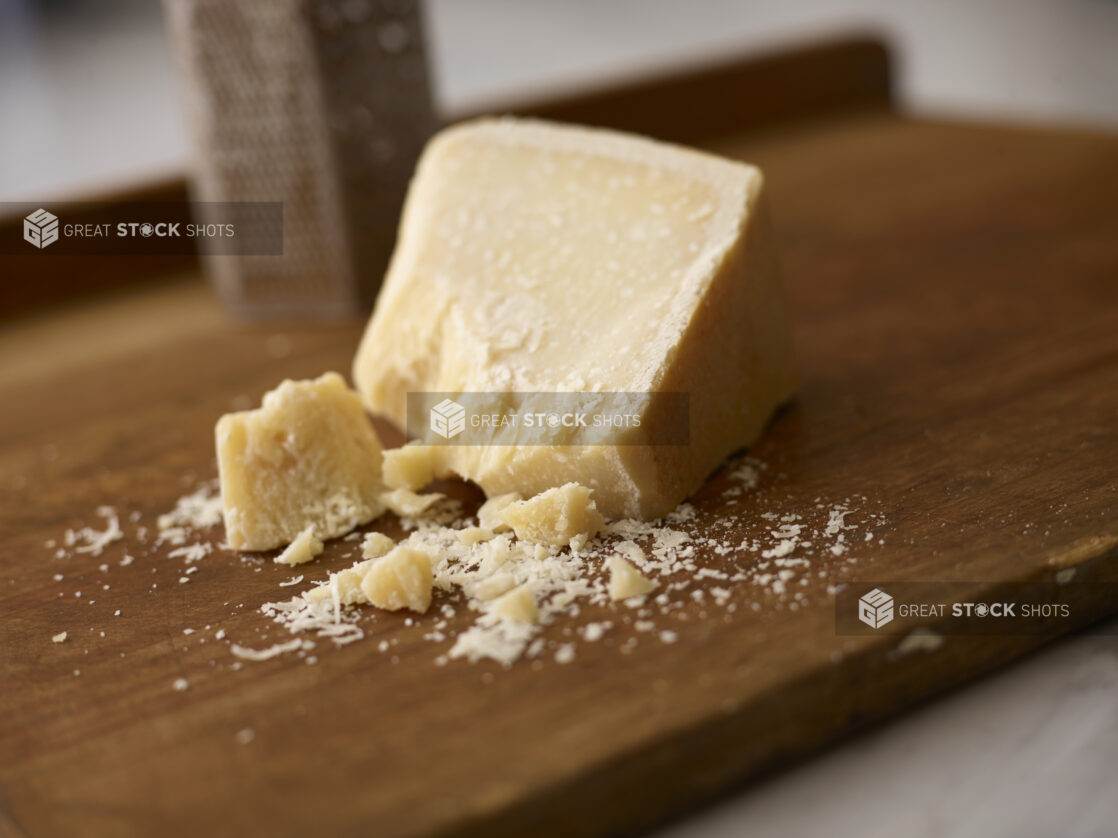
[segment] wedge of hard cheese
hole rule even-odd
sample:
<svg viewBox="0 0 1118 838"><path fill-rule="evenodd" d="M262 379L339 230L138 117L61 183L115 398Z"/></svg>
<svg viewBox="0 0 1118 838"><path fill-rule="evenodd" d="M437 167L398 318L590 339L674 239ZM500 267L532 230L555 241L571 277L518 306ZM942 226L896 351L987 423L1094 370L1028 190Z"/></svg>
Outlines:
<svg viewBox="0 0 1118 838"><path fill-rule="evenodd" d="M265 395L260 409L228 414L216 423L216 441L226 533L230 546L239 550L265 550L291 543L302 535L309 543L342 535L381 514L384 509L381 499L382 447L358 397L337 373L328 373L313 381L285 381ZM313 551L304 549L291 554L305 556L304 561L313 557Z"/></svg>
<svg viewBox="0 0 1118 838"><path fill-rule="evenodd" d="M573 481L593 489L598 509L608 517L660 517L696 490L726 455L756 439L774 410L793 393L794 371L782 292L762 197L762 175L752 166L624 134L523 120L501 119L470 122L445 130L428 143L409 191L397 246L380 296L355 360L353 379L368 408L405 426L407 393L584 392L650 393L638 427L619 428L605 443L588 446L451 444L426 446L434 475L454 473L478 482L489 496L515 491L526 497ZM667 414L659 394L689 393L689 423L683 445L653 445Z"/></svg>

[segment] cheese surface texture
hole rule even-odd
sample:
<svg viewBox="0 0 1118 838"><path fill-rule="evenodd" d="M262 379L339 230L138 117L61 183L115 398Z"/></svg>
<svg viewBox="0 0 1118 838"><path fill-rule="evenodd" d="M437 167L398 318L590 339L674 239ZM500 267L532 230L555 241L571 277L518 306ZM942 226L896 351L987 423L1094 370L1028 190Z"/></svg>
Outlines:
<svg viewBox="0 0 1118 838"><path fill-rule="evenodd" d="M377 532L366 533L362 541L362 556L367 559L378 558L386 554L395 547L395 542L385 534Z"/></svg>
<svg viewBox="0 0 1118 838"><path fill-rule="evenodd" d="M556 547L570 547L577 550L600 531L604 524L604 518L598 511L589 489L573 482L546 491L530 499L511 502L500 511L500 517L515 533L517 538L527 542Z"/></svg>
<svg viewBox="0 0 1118 838"><path fill-rule="evenodd" d="M488 500L479 507L477 515L479 527L490 530L494 533L504 532L512 529L503 517L503 511L512 504L522 500L520 493L512 492L505 494L490 496Z"/></svg>
<svg viewBox="0 0 1118 838"><path fill-rule="evenodd" d="M535 623L539 617L539 611L533 595L529 587L523 585L505 593L495 600L490 608L489 612L499 617L522 623Z"/></svg>
<svg viewBox="0 0 1118 838"><path fill-rule="evenodd" d="M308 525L283 551L280 555L275 558L276 563L294 566L308 562L323 552L324 544L315 534L313 525Z"/></svg>
<svg viewBox="0 0 1118 838"><path fill-rule="evenodd" d="M386 486L392 490L405 489L415 491L421 489L433 480L432 461L425 447L413 445L406 445L400 448L384 451L383 478Z"/></svg>
<svg viewBox="0 0 1118 838"><path fill-rule="evenodd" d="M402 546L398 546L383 557L370 560L360 587L368 601L375 606L387 610L399 610L407 608L419 613L425 613L431 603L433 580L430 559L424 552Z"/></svg>
<svg viewBox="0 0 1118 838"><path fill-rule="evenodd" d="M224 415L215 429L224 518L229 546L239 550L265 550L291 543L309 526L315 539L333 539L374 518L382 512L381 445L358 397L337 373L328 373L312 381L285 381L265 395L260 409Z"/></svg>
<svg viewBox="0 0 1118 838"><path fill-rule="evenodd" d="M622 556L616 555L610 557L608 564L610 573L609 586L609 592L610 598L616 600L645 595L655 589L656 585L646 577Z"/></svg>
<svg viewBox="0 0 1118 838"><path fill-rule="evenodd" d="M382 504L399 517L416 517L422 514L445 496L439 493L419 494L407 489L397 489L390 491L383 492L380 497Z"/></svg>
<svg viewBox="0 0 1118 838"><path fill-rule="evenodd" d="M376 559L368 559L356 563L351 567L332 574L329 582L317 586L307 591L304 595L309 602L318 602L332 599L336 590L339 605L347 605L368 603L368 599L361 587L363 580Z"/></svg>
<svg viewBox="0 0 1118 838"><path fill-rule="evenodd" d="M648 393L637 427L611 429L604 445L425 445L429 466L408 450L392 482L410 488L429 475L457 474L479 483L489 497L517 491L526 498L573 481L593 489L599 510L609 518L662 516L691 494L729 453L756 440L771 414L793 391L794 373L782 295L757 168L621 133L502 118L470 122L445 130L428 144L409 192L395 254L353 366L355 383L367 407L405 427L407 393L463 392L480 393ZM669 420L665 394L688 393L687 445L655 445Z"/></svg>

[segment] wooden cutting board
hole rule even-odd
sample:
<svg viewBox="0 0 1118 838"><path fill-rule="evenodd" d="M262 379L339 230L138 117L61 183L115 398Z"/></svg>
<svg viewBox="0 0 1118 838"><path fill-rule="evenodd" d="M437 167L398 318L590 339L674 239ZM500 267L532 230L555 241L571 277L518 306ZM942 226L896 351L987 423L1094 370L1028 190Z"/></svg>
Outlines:
<svg viewBox="0 0 1118 838"><path fill-rule="evenodd" d="M624 608L587 608L572 625L611 618L617 625L599 643L579 643L574 661L433 665L447 645L424 640L430 618L408 627L404 615L364 614L365 640L337 649L320 641L313 664L292 655L235 669L227 639L258 646L287 637L256 609L297 589L277 587L293 573L217 550L182 584L183 561L137 541L132 511L146 524L215 472L211 435L218 414L257 399L280 379L348 368L362 324L254 328L229 324L196 279L7 327L0 337L0 774L0 833L19 835L600 835L641 829L707 800L741 781L991 670L1043 643L1046 636L947 637L940 647L898 656L898 635L837 636L831 584L868 580L967 580L980 591L1076 568L1076 581L1114 581L1118 542L1118 139L1090 134L914 121L879 110L738 136L721 124L703 145L762 165L768 177L803 377L801 393L750 454L766 465L755 490L726 496L735 482L723 472L698 494L692 532L739 540L768 538L767 511L818 519L820 503L847 502L864 541L842 555L815 554L795 608L765 585L732 583L734 611L691 600L671 619L675 644L635 630ZM96 518L101 503L122 512L126 537L95 556L56 559L45 543ZM1112 587L1078 585L1072 630L1118 610ZM335 541L310 573L342 568L353 545ZM698 548L699 561L716 569L754 559ZM544 636L568 640L561 622Z"/></svg>

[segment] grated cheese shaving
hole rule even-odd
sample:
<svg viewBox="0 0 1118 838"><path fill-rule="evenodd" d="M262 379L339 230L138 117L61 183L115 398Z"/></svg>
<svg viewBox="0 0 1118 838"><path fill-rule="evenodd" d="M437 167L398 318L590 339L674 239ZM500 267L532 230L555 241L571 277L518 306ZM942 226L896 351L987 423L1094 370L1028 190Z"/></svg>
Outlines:
<svg viewBox="0 0 1118 838"><path fill-rule="evenodd" d="M97 515L106 520L106 526L104 530L99 531L87 526L75 531L71 529L66 530L64 537L64 542L67 547L73 547L75 553L86 553L96 556L100 556L104 549L110 544L123 539L124 535L121 529L119 518L114 508L110 506L101 506L96 509Z"/></svg>
<svg viewBox="0 0 1118 838"><path fill-rule="evenodd" d="M285 643L279 643L263 649L253 649L234 644L230 648L233 655L244 660L257 661L263 661L271 659L288 652L313 648L312 642L296 638Z"/></svg>

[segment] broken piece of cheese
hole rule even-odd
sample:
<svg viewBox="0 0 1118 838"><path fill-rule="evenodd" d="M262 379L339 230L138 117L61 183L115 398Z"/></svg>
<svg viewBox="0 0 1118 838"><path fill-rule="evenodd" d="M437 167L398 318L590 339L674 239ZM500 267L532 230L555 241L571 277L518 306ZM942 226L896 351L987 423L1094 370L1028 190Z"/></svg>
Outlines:
<svg viewBox="0 0 1118 838"><path fill-rule="evenodd" d="M510 525L503 519L503 511L512 504L522 500L521 496L517 491L499 495L492 495L479 507L477 514L479 527L490 530L494 533L504 532L511 529Z"/></svg>
<svg viewBox="0 0 1118 838"><path fill-rule="evenodd" d="M593 489L598 508L609 518L662 516L697 489L726 455L758 438L771 414L794 390L793 362L782 294L758 169L714 156L619 133L521 119L472 121L443 131L428 144L410 188L396 251L354 363L354 380L367 407L405 427L407 392L624 392L689 394L689 445L652 445L670 422L666 397L653 397L643 408L640 428L618 428L607 446L547 446L426 445L435 475L457 474L474 480L491 496L514 491L526 497L574 481Z"/></svg>
<svg viewBox="0 0 1118 838"><path fill-rule="evenodd" d="M499 511L500 519L511 528L519 539L530 543L558 547L571 547L577 551L601 530L605 522L591 496L591 490L574 482L548 490L530 499L512 502Z"/></svg>
<svg viewBox="0 0 1118 838"><path fill-rule="evenodd" d="M407 608L419 613L426 612L431 602L433 582L433 575L429 557L421 551L398 545L383 557L371 560L360 587L368 601L375 606L387 610L399 610Z"/></svg>
<svg viewBox="0 0 1118 838"><path fill-rule="evenodd" d="M527 585L522 585L495 598L488 612L504 619L522 623L533 624L539 619L539 611L533 593Z"/></svg>
<svg viewBox="0 0 1118 838"><path fill-rule="evenodd" d="M285 381L265 395L260 409L224 415L218 422L215 431L226 534L230 546L239 550L265 550L292 543L309 525L318 539L333 539L374 518L382 512L381 445L358 397L337 373L328 373L312 381Z"/></svg>
<svg viewBox="0 0 1118 838"><path fill-rule="evenodd" d="M402 447L385 451L383 463L383 479L386 486L391 490L405 489L417 492L433 480L432 463L426 447L410 444Z"/></svg>
<svg viewBox="0 0 1118 838"><path fill-rule="evenodd" d="M439 493L419 494L407 489L397 489L392 491L381 492L380 499L384 507L400 517L416 518L420 516L436 503L446 497Z"/></svg>
<svg viewBox="0 0 1118 838"><path fill-rule="evenodd" d="M616 600L645 595L655 589L656 585L653 581L644 576L634 565L620 555L614 555L609 558L608 566L610 573L608 590L610 598Z"/></svg>
<svg viewBox="0 0 1118 838"><path fill-rule="evenodd" d="M309 525L273 560L277 563L293 566L309 562L324 551L324 543L314 534L314 525Z"/></svg>

